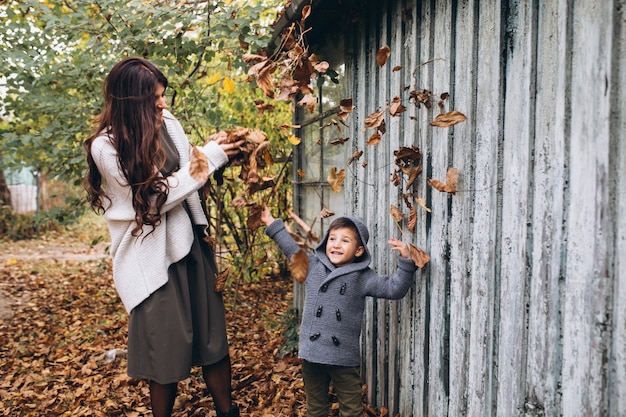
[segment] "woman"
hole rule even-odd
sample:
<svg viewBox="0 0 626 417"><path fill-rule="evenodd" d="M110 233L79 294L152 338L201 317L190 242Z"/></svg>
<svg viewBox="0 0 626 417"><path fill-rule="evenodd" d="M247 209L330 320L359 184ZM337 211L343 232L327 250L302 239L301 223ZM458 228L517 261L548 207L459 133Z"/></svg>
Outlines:
<svg viewBox="0 0 626 417"><path fill-rule="evenodd" d="M96 211L103 212L110 232L114 282L119 296L130 315L128 333L128 373L130 377L149 380L151 406L155 417L170 416L177 393L177 382L189 377L192 365L202 366L203 377L216 407L218 416L239 416L238 408L231 403L231 370L226 333L224 307L221 294L214 291L216 268L212 249L204 240L208 223L198 192L212 173L238 155L240 143L227 143L218 139L198 148L190 144L181 125L167 109L165 91L169 83L162 72L147 60L131 57L117 63L106 78L104 85L105 106L98 118L96 132L84 142L89 169L85 182L90 204Z"/></svg>

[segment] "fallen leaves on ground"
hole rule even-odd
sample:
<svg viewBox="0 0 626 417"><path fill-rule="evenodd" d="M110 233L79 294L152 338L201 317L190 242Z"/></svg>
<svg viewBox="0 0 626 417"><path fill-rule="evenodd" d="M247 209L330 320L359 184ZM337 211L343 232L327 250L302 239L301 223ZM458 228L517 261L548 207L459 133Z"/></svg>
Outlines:
<svg viewBox="0 0 626 417"><path fill-rule="evenodd" d="M4 250L18 249L0 261L0 296L8 300L13 310L12 318L0 319L0 416L126 416L131 417L150 416L148 383L129 378L126 374L127 315L112 284L110 261L106 257L84 258L82 252L90 250L89 238L82 235L78 238L66 238L64 242L75 246L76 257L48 257L50 243L59 244L58 240L48 241L44 239L0 244ZM305 400L299 360L290 354L281 358L283 348L284 316L292 306L292 280L286 277L269 277L261 283L232 282L224 289L233 376L233 396L244 417L305 416ZM212 398L206 394L200 368L193 368L191 377L179 383L174 416L215 416ZM38 258L29 253L44 253ZM56 248L65 253L69 248Z"/></svg>

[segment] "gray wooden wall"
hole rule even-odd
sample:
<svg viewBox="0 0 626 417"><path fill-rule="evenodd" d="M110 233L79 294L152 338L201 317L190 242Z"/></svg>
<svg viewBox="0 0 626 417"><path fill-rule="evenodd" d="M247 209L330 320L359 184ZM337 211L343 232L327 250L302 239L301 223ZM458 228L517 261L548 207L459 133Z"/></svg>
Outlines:
<svg viewBox="0 0 626 417"><path fill-rule="evenodd" d="M396 264L386 242L389 236L401 237L428 251L432 260L418 275L410 294L401 301L370 301L364 322L363 369L371 402L407 416L626 416L626 62L626 0L440 0L422 1L370 0L348 32L346 51L346 85L357 107L350 118L351 150L363 150L367 166L345 180L346 210L363 217L371 228L370 248L375 255L373 267L383 273L393 271ZM390 204L402 205L401 191L390 183L395 148L416 145L424 152L423 171L412 191L426 200L432 212L419 211L417 231L401 233L388 213ZM467 121L446 130L428 125L439 111L416 107L407 101L409 89L451 93L445 108L465 113ZM365 116L383 108L395 96L401 96L409 110L400 117L387 117L387 133L376 147L364 144L372 132L363 132ZM431 189L426 178L444 179L449 166L459 169L459 192L452 196ZM383 44L391 47L390 60L380 69L374 55Z"/></svg>

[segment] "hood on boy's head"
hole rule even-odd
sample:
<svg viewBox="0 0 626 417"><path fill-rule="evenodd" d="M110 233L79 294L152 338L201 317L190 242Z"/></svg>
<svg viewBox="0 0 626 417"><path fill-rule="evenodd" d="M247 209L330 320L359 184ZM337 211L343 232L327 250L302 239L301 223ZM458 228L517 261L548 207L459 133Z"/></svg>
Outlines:
<svg viewBox="0 0 626 417"><path fill-rule="evenodd" d="M364 248L364 254L357 258L359 262L365 262L369 264L371 257L367 244L369 239L369 232L362 218L347 216L342 216L333 220L327 229L323 239L314 251L320 256L323 254L322 258L326 258L326 246L331 227L333 223L340 219L347 219L354 225L358 232L362 244Z"/></svg>

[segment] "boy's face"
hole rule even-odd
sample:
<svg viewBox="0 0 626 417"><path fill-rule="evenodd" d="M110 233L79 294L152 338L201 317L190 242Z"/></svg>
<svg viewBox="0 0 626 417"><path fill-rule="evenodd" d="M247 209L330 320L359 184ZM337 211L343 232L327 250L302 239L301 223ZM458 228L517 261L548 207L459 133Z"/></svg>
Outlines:
<svg viewBox="0 0 626 417"><path fill-rule="evenodd" d="M330 230L326 246L326 254L333 265L340 266L348 264L353 262L355 258L362 255L364 251L364 247L359 244L359 240L355 230L345 227Z"/></svg>

